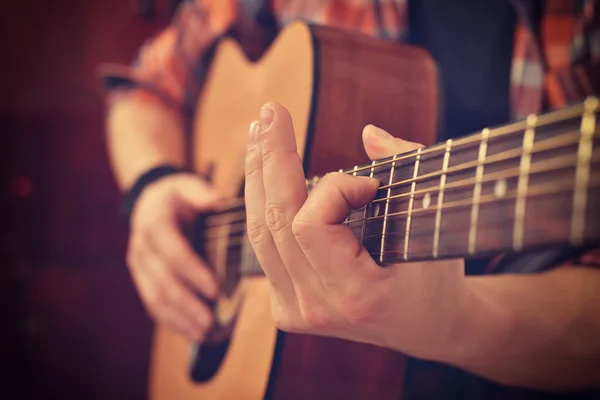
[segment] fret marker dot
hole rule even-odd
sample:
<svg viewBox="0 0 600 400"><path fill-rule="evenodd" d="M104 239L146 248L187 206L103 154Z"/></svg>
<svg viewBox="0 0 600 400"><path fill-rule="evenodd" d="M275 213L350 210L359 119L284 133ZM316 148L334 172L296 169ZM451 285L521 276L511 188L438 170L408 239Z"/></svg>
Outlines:
<svg viewBox="0 0 600 400"><path fill-rule="evenodd" d="M506 195L507 189L507 184L506 179L501 179L497 181L494 187L494 193L497 198L502 198Z"/></svg>
<svg viewBox="0 0 600 400"><path fill-rule="evenodd" d="M379 216L380 208L380 207L379 203L375 203L373 213L375 217Z"/></svg>
<svg viewBox="0 0 600 400"><path fill-rule="evenodd" d="M423 208L425 209L429 208L429 207L431 203L431 197L429 193L426 193L423 198Z"/></svg>

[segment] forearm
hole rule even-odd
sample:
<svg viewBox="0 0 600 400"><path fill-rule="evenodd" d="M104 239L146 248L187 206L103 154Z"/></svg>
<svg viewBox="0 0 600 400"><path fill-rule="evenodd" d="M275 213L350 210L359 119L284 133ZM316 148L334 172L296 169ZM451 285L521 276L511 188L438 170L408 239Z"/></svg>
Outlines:
<svg viewBox="0 0 600 400"><path fill-rule="evenodd" d="M536 275L512 275L488 277L467 277L469 293L464 318L459 321L452 339L456 345L441 357L445 361L504 384L529 387L546 390L574 390L600 386L600 271L589 268L559 268L550 272Z"/></svg>
<svg viewBox="0 0 600 400"><path fill-rule="evenodd" d="M107 140L111 164L119 186L123 189L130 187L141 174L154 166L167 163L182 166L185 161L185 140L183 132L183 123L180 114L156 100L141 99L137 96L131 96L116 101L111 105L107 122Z"/></svg>

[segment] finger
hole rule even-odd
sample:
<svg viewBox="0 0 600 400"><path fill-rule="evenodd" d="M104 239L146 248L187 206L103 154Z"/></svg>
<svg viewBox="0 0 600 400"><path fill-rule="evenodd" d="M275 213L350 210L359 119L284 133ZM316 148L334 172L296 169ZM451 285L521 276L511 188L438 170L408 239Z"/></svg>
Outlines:
<svg viewBox="0 0 600 400"><path fill-rule="evenodd" d="M211 269L193 248L189 240L182 231L180 226L170 221L166 221L161 227L160 232L153 231L150 236L149 242L153 250L158 254L160 259L180 278L184 280L199 293L210 299L215 299L218 294L218 284L213 274Z"/></svg>
<svg viewBox="0 0 600 400"><path fill-rule="evenodd" d="M351 209L361 208L367 204L374 198L380 183L377 179L359 176L353 176L343 173L336 172L325 175L320 182L311 193L303 208L299 213L297 219L308 219L312 222L322 225L337 225L344 221L347 217Z"/></svg>
<svg viewBox="0 0 600 400"><path fill-rule="evenodd" d="M245 163L245 201L248 237L258 260L273 288L273 292L281 304L285 306L293 306L296 302L295 291L290 277L280 257L276 246L266 224L265 215L265 196L260 145L258 138L260 131L260 123L256 121L250 125L248 145Z"/></svg>
<svg viewBox="0 0 600 400"><path fill-rule="evenodd" d="M156 293L154 299L156 311L161 319L172 321L177 321L178 325L185 326L197 336L203 336L212 324L212 314L208 306L197 297L188 287L185 283L178 279L164 262L158 258L157 254L148 254L145 261L147 268L148 274L153 283Z"/></svg>
<svg viewBox="0 0 600 400"><path fill-rule="evenodd" d="M319 288L318 278L314 273L297 243L292 230L292 222L307 198L306 182L301 159L298 155L294 131L290 114L282 105L271 103L264 106L261 110L261 128L260 141L265 197L265 217L267 226L273 237L281 258L291 277L297 293L303 297L311 295L315 289ZM263 115L267 115L266 122Z"/></svg>
<svg viewBox="0 0 600 400"><path fill-rule="evenodd" d="M198 177L192 174L186 174L179 177L181 178L183 184L177 186L177 192L181 200L195 208L199 211L204 211L216 206L222 197L218 192L207 183Z"/></svg>
<svg viewBox="0 0 600 400"><path fill-rule="evenodd" d="M165 324L191 340L200 340L204 335L208 325L196 322L188 317L182 312L172 307L166 299L165 291L168 290L162 286L162 279L160 285L157 284L156 273L156 264L148 262L149 255L141 255L136 258L145 264L132 268L132 278L140 294L146 309L149 315L158 322Z"/></svg>
<svg viewBox="0 0 600 400"><path fill-rule="evenodd" d="M206 336L206 330L202 330L195 327L188 322L185 315L174 308L168 307L161 310L157 317L160 322L174 330L187 339L191 341L195 341L202 342Z"/></svg>
<svg viewBox="0 0 600 400"><path fill-rule="evenodd" d="M212 299L216 298L218 290L217 282L206 263L198 257L197 253L192 248L187 239L180 230L178 226L170 222L164 224L159 234L149 234L149 244L164 264L168 266L177 276L186 281L189 285L208 298Z"/></svg>
<svg viewBox="0 0 600 400"><path fill-rule="evenodd" d="M372 125L367 125L363 130L363 143L367 154L371 160L376 160L418 149L424 145L403 140L392 136L384 130Z"/></svg>
<svg viewBox="0 0 600 400"><path fill-rule="evenodd" d="M325 176L312 192L304 206L298 214L294 223L294 233L300 246L312 266L316 269L327 288L339 287L358 271L347 271L346 266L359 264L364 261L366 267L372 269L375 265L370 256L362 246L350 228L341 224L347 217L351 209L361 208L374 198L379 182L375 179L364 177L355 177L340 173L333 173ZM335 255L330 249L336 249Z"/></svg>
<svg viewBox="0 0 600 400"><path fill-rule="evenodd" d="M307 192L302 162L297 150L295 136L290 115L284 107L272 103L265 106L261 111L261 116L265 113L269 115L266 122L261 121L261 133L260 138L263 174L266 201L268 205L266 210L267 216L272 221L267 221L276 240L280 232L285 233L285 228L289 229L292 219L303 204L307 197Z"/></svg>

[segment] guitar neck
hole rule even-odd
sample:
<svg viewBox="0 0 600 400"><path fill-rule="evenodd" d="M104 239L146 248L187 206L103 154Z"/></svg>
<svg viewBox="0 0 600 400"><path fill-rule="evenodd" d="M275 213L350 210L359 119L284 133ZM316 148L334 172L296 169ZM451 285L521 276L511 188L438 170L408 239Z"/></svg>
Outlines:
<svg viewBox="0 0 600 400"><path fill-rule="evenodd" d="M585 103L541 116L530 116L524 121L493 129L486 129L476 134L348 169L339 172L359 176L368 176L378 179L381 183L374 200L365 207L352 211L345 222L377 262L382 265L401 262L450 258L469 258L508 252L517 252L555 246L577 246L600 240L600 142L598 135L598 99L590 98ZM228 260L237 260L245 274L260 273L260 269L245 235L245 213L242 204L211 216L207 238L211 245L203 246L211 251L225 251ZM319 182L319 176L307 181L309 191Z"/></svg>
<svg viewBox="0 0 600 400"><path fill-rule="evenodd" d="M349 174L374 177L382 183L373 202L361 209L352 211L346 222L379 264L458 257L468 258L505 252L517 252L551 246L577 246L599 239L600 195L600 144L597 133L597 99L590 99L584 104L539 117L531 116L523 122L491 130L486 128L480 133L442 144L342 171Z"/></svg>

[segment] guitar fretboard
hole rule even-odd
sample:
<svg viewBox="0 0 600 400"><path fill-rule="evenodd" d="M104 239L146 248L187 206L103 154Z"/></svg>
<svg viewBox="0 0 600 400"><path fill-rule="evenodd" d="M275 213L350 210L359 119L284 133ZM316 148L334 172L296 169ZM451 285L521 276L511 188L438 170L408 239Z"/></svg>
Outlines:
<svg viewBox="0 0 600 400"><path fill-rule="evenodd" d="M363 208L352 211L345 222L377 262L383 265L397 262L486 255L509 251L520 251L551 246L578 246L600 238L600 141L598 137L598 99L590 98L585 103L541 116L530 116L525 121L493 129L486 129L476 134L343 170L338 172L359 176L368 176L378 179L381 184L373 201ZM213 257L230 266L234 263L243 274L261 272L245 236L245 215L241 207L234 212L222 213L211 217L210 233L206 236L212 247ZM307 181L308 191L318 184L319 176Z"/></svg>

